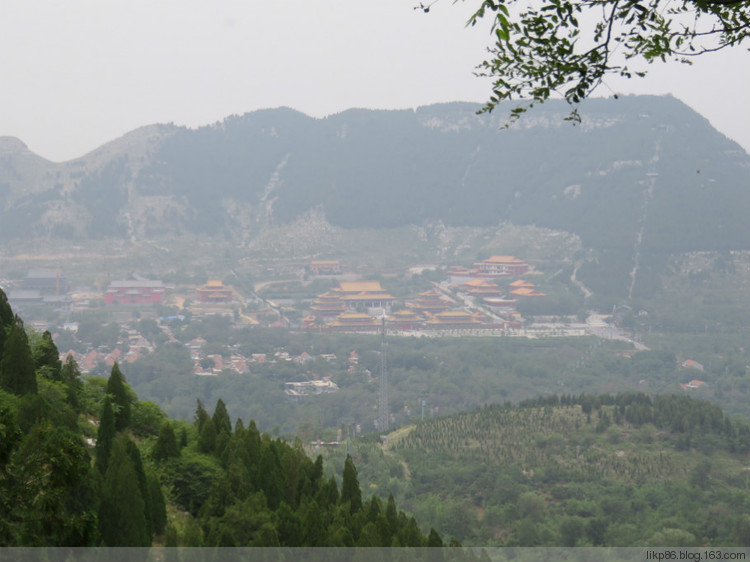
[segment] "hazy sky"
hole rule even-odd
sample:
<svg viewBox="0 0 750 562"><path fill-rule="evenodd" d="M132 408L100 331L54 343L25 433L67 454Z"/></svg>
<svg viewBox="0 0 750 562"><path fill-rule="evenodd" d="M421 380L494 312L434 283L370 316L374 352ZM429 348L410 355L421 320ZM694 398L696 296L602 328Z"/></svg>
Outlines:
<svg viewBox="0 0 750 562"><path fill-rule="evenodd" d="M484 101L489 94L488 82L473 76L473 67L482 60L489 37L487 30L463 26L477 0L455 4L442 0L427 15L413 8L414 0L130 0L34 0L3 3L0 13L0 135L18 136L33 151L56 162L75 158L141 125L169 122L194 127L220 121L228 115L287 105L317 118L353 107L404 108L449 101ZM693 67L652 65L649 79L612 80L599 93L671 93L710 120L715 127L750 151L750 55L746 47L699 58Z"/></svg>

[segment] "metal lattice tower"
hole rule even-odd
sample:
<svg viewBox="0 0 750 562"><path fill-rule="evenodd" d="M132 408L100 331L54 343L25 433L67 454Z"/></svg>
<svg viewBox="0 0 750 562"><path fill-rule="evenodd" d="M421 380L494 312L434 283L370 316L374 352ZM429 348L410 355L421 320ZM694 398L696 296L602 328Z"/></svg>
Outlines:
<svg viewBox="0 0 750 562"><path fill-rule="evenodd" d="M388 384L387 364L386 343L385 335L386 336L385 320L383 317L381 333L381 354L379 390L380 390L379 403L378 431L383 432L388 430L389 426Z"/></svg>

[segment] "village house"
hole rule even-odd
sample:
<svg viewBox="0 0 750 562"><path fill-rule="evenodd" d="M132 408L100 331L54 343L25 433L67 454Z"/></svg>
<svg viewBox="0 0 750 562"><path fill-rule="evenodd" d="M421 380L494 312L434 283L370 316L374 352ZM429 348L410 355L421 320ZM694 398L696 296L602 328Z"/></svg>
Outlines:
<svg viewBox="0 0 750 562"><path fill-rule="evenodd" d="M693 360L686 360L681 363L681 368L700 370L698 371L703 371L705 367L701 364Z"/></svg>
<svg viewBox="0 0 750 562"><path fill-rule="evenodd" d="M697 389L707 384L703 381L699 380L692 380L689 382L680 384L681 388L684 390L693 389Z"/></svg>

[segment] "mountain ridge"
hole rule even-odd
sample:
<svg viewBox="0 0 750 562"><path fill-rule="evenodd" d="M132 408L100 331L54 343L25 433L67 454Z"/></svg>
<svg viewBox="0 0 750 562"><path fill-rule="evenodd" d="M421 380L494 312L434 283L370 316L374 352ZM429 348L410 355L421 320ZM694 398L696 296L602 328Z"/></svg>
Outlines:
<svg viewBox="0 0 750 562"><path fill-rule="evenodd" d="M196 129L166 125L143 126L75 160L57 165L32 156L11 140L0 173L0 233L5 239L42 237L69 239L165 240L188 233L250 247L257 238L313 213L337 229L388 229L438 223L451 227L490 227L503 223L530 225L576 234L593 254L581 275L612 270L618 295L638 293L631 271L655 275L668 254L696 251L750 250L750 228L742 210L750 207L750 158L738 145L714 130L706 119L672 97L628 96L615 100L590 100L581 108L582 122L572 127L564 119L571 107L563 103L544 103L505 131L503 107L490 115L477 115L478 105L460 102L400 110L353 109L319 119L289 108L259 110Z"/></svg>

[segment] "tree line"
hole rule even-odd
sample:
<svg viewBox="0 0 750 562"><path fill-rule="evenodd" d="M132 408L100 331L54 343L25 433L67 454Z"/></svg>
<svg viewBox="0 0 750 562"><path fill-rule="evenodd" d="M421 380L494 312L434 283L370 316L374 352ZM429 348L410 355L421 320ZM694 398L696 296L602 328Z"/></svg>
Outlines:
<svg viewBox="0 0 750 562"><path fill-rule="evenodd" d="M116 362L108 377L83 377L70 356L63 364L49 332L28 335L21 319L14 315L4 292L0 289L0 546L13 546L235 546L444 546L444 540L433 530L425 536L414 518L398 509L392 496L385 502L377 497L363 497L353 459L346 457L341 484L324 474L322 458L310 459L298 439L294 444L260 433L252 420L246 425L238 418L233 425L223 400L218 400L212 416L198 400L194 423L171 421L155 404L138 401Z"/></svg>

